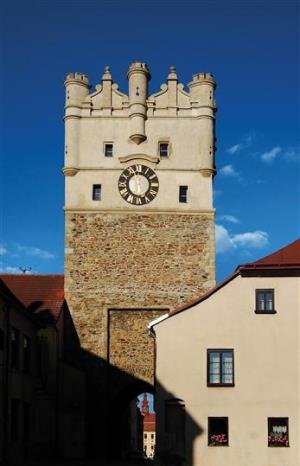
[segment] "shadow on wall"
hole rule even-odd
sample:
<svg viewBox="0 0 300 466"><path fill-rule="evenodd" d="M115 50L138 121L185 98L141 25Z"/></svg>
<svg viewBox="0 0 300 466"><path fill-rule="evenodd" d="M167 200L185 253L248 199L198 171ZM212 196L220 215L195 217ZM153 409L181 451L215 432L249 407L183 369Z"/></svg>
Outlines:
<svg viewBox="0 0 300 466"><path fill-rule="evenodd" d="M124 418L128 413L128 409L131 402L136 399L139 394L146 392L159 395L159 399L155 399L154 409L157 413L157 423L156 430L158 434L157 450L157 456L164 466L170 465L174 466L184 463L193 464L193 445L196 438L203 434L203 430L186 411L185 400L177 399L175 395L169 392L157 381L152 385L113 365L89 351L80 348L80 354L73 353L72 357L81 361L82 367L86 374L87 385L86 406L86 451L88 457L97 458L105 457L110 458L124 458L134 452L129 450L134 443L132 439L135 426L128 422L124 422ZM65 334L72 338L66 346L68 350L68 359L72 353L72 341L75 337L74 348L78 348L78 337L70 315L68 315L65 327Z"/></svg>

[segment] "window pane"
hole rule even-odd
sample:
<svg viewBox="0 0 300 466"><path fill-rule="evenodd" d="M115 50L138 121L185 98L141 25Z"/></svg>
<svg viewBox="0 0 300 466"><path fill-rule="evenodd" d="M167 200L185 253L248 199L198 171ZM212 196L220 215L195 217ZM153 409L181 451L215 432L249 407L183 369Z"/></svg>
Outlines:
<svg viewBox="0 0 300 466"><path fill-rule="evenodd" d="M107 143L106 145L105 143L105 156L108 157L112 157L113 155L113 144L111 144Z"/></svg>
<svg viewBox="0 0 300 466"><path fill-rule="evenodd" d="M232 383L233 381L232 373L233 371L232 357L232 353L230 352L224 352L222 355L222 382L225 383Z"/></svg>
<svg viewBox="0 0 300 466"><path fill-rule="evenodd" d="M273 293L266 293L266 309L269 310L273 310Z"/></svg>
<svg viewBox="0 0 300 466"><path fill-rule="evenodd" d="M256 290L256 302L257 310L260 311L273 311L274 309L274 290Z"/></svg>
<svg viewBox="0 0 300 466"><path fill-rule="evenodd" d="M233 350L222 350L218 351L212 350L208 350L208 384L233 384Z"/></svg>
<svg viewBox="0 0 300 466"><path fill-rule="evenodd" d="M93 185L93 200L101 200L101 186L100 184L98 185Z"/></svg>
<svg viewBox="0 0 300 466"><path fill-rule="evenodd" d="M160 152L160 156L163 157L168 157L168 143L160 143L159 148Z"/></svg>
<svg viewBox="0 0 300 466"><path fill-rule="evenodd" d="M258 310L265 310L265 298L264 293L258 293Z"/></svg>
<svg viewBox="0 0 300 466"><path fill-rule="evenodd" d="M187 201L187 194L188 186L180 186L179 189L179 202L184 203L188 202Z"/></svg>

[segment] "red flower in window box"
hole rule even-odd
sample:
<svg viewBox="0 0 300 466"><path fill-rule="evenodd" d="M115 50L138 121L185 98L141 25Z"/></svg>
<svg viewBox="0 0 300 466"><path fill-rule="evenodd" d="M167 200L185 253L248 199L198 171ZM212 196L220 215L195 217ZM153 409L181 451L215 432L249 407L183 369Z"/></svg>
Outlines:
<svg viewBox="0 0 300 466"><path fill-rule="evenodd" d="M268 445L272 447L285 447L289 446L288 438L287 435L283 434L279 434L271 433L268 437Z"/></svg>
<svg viewBox="0 0 300 466"><path fill-rule="evenodd" d="M226 434L212 434L210 437L209 445L212 446L224 446L228 445L228 439Z"/></svg>

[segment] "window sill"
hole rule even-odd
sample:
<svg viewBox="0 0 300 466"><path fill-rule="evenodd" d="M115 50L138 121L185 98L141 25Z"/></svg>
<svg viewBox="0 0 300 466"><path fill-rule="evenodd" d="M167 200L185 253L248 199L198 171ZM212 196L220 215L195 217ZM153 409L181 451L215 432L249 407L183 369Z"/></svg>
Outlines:
<svg viewBox="0 0 300 466"><path fill-rule="evenodd" d="M208 447L229 447L229 444L208 444Z"/></svg>
<svg viewBox="0 0 300 466"><path fill-rule="evenodd" d="M268 310L270 311L264 310L255 310L254 312L257 314L275 314L278 312L275 310Z"/></svg>
<svg viewBox="0 0 300 466"><path fill-rule="evenodd" d="M216 388L221 387L233 387L236 385L233 383L228 384L224 384L216 383L217 384L212 383L207 383L207 387L218 387Z"/></svg>
<svg viewBox="0 0 300 466"><path fill-rule="evenodd" d="M269 448L288 448L291 446L289 445L268 445Z"/></svg>

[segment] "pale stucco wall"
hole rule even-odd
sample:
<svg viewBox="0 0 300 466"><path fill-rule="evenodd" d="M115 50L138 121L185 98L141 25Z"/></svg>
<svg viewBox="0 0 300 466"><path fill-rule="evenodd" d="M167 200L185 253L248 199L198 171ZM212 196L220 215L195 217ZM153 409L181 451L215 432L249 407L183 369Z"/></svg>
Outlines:
<svg viewBox="0 0 300 466"><path fill-rule="evenodd" d="M242 278L238 276L208 299L192 308L170 318L154 327L157 340L157 364L156 369L158 393L157 400L159 435L159 447L164 448L164 399L169 398L179 398L184 400L186 408L186 437L191 440L191 451L187 452L193 466L296 466L300 465L299 440L300 436L299 423L300 388L299 383L299 335L300 279L296 277L270 277ZM234 349L235 374L235 387L207 387L207 350L216 348ZM286 448L268 448L267 417L289 417L289 438L290 446ZM229 447L208 447L207 442L207 418L210 416L216 417L223 416L229 417ZM276 314L266 315L255 314L255 288L274 288ZM204 432L192 438L191 431L196 432L198 427Z"/></svg>

